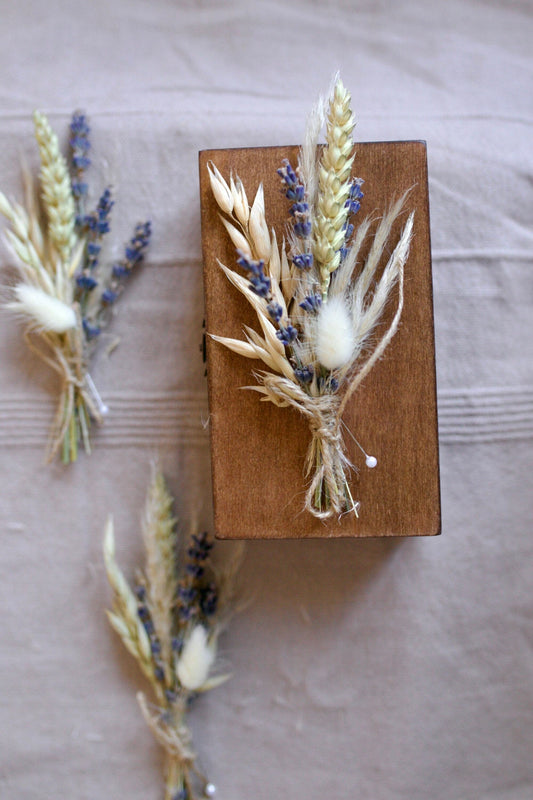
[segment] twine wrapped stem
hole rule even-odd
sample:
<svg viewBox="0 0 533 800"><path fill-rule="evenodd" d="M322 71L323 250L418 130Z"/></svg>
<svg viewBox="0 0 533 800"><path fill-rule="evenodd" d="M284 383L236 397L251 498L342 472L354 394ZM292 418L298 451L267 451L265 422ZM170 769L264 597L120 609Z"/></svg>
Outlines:
<svg viewBox="0 0 533 800"><path fill-rule="evenodd" d="M202 785L206 783L206 777L196 768L196 755L192 749L191 744L192 739L190 731L184 721L184 710L180 713L179 709L169 710L163 713L154 714L150 711L145 695L139 691L137 698L142 714L156 741L163 747L165 754L165 800L173 800L185 791L184 797L192 798L196 797L193 784L193 775Z"/></svg>
<svg viewBox="0 0 533 800"><path fill-rule="evenodd" d="M83 347L82 324L79 308L76 304L77 325L74 329L64 334L44 335L37 338L41 346L37 346L34 332L27 330L24 335L27 345L38 357L58 374L61 382L60 396L48 443L46 460L49 464L61 449L63 464L76 460L78 441L82 441L86 452L90 453L89 432L91 419L100 425L103 421L102 413L94 399L92 390L87 378L87 368ZM42 345L48 348L49 353L42 349Z"/></svg>
<svg viewBox="0 0 533 800"><path fill-rule="evenodd" d="M299 411L308 421L311 434L311 440L305 460L305 474L312 477L306 492L305 508L317 518L327 519L347 511L352 511L357 515L358 503L353 500L347 480L347 472L352 467L345 453L341 427L341 419L339 413L340 399L338 395L330 394L315 396L310 395L291 381L281 376L265 372L261 374L262 387L249 387L260 391L277 406L290 406Z"/></svg>

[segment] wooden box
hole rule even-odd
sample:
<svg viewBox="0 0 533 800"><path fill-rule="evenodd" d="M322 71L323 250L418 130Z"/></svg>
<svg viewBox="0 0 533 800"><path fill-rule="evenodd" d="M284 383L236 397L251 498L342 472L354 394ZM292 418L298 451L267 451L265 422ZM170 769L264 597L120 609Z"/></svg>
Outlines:
<svg viewBox="0 0 533 800"><path fill-rule="evenodd" d="M362 207L353 221L356 226L367 214L376 218L403 192L412 187L405 209L415 209L414 233L405 272L405 303L399 329L384 355L351 398L343 420L367 452L378 458L376 469L367 469L364 457L349 435L344 436L348 455L358 471L352 473L350 483L353 497L360 502L359 519L351 514L323 522L302 510L306 485L302 470L310 436L306 421L294 410L260 402L260 394L241 388L255 384L253 372L264 365L235 354L206 336L215 531L218 538L231 539L434 535L440 533L440 502L432 289L426 150L424 141L358 143L353 175L364 179ZM298 147L282 147L204 151L200 153L200 172L206 325L207 332L241 339L243 323L258 329L255 315L244 297L230 284L217 263L217 259L235 269L235 250L223 226L209 184L207 163L212 160L227 180L231 171L240 175L251 203L260 182L264 183L266 219L276 230L279 242L283 238L290 204L282 192L276 171L285 157L297 164ZM407 217L404 213L394 226L390 242L393 248ZM395 294L386 313L392 319L397 299Z"/></svg>

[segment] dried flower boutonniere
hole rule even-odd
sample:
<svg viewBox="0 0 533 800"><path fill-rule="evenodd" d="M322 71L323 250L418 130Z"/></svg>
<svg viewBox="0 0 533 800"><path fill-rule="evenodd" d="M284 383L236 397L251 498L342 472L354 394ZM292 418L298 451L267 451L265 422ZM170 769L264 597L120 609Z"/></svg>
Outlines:
<svg viewBox="0 0 533 800"><path fill-rule="evenodd" d="M338 78L327 102L321 99L311 114L296 169L287 160L277 169L289 204L288 242L278 246L276 235L267 224L262 184L250 208L242 180L232 174L227 182L213 163L209 167L210 184L226 229L237 250L238 272L218 262L231 283L242 293L256 312L262 334L246 326L244 341L211 334L214 339L244 357L261 360L270 370L254 373L258 384L251 387L276 406L296 408L310 423L311 441L307 452L305 474L310 477L304 508L322 520L348 511L357 514L359 503L352 498L347 476L350 465L343 446L342 415L348 401L385 350L397 330L403 306L403 277L412 233L414 212L410 214L395 246L389 243L392 225L403 210L407 193L391 203L375 228L366 258L361 260L362 246L373 224L369 216L354 228L353 219L363 199L362 180L351 176L354 159L354 119L347 90ZM396 295L396 312L385 330L377 333L386 304ZM368 468L376 467L377 459L364 452ZM322 148L317 145L324 123L326 143Z"/></svg>
<svg viewBox="0 0 533 800"><path fill-rule="evenodd" d="M233 606L236 575L243 550L238 549L233 558L224 568L215 570L210 559L211 544L206 533L193 533L184 552L180 552L178 533L172 511L172 500L161 474L154 469L147 497L143 526L143 535L146 553L145 570L138 572L133 591L129 586L116 562L112 519L108 520L104 542L104 556L107 575L114 592L114 608L108 615L110 622L150 683L157 705L150 704L142 691L136 695L143 717L166 754L165 800L194 800L214 795L215 788L198 769L186 717L192 701L197 694L216 687L228 679L228 675L213 674L216 660L218 636L228 620Z"/></svg>
<svg viewBox="0 0 533 800"><path fill-rule="evenodd" d="M34 188L32 176L24 169L26 208L11 202L0 192L0 211L10 223L5 236L16 258L17 282L11 289L12 298L5 306L17 314L25 324L25 339L30 348L60 376L61 393L47 451L49 462L60 450L64 464L76 460L79 442L90 453L90 421L101 423L106 410L86 369L99 335L111 319L112 309L132 271L142 260L151 235L150 222L139 223L125 249L123 258L107 266L102 264L102 247L110 226L111 211L114 204L110 188L106 188L93 211L86 211L88 188L84 175L90 164L89 127L85 115L76 111L71 121L69 155L66 159L60 151L57 137L44 114L34 112L35 133L41 161L38 193Z"/></svg>

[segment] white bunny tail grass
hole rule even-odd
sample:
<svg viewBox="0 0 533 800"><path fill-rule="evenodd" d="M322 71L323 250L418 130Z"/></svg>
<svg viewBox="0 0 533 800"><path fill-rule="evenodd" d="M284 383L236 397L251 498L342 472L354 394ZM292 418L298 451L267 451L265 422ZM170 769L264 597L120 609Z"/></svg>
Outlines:
<svg viewBox="0 0 533 800"><path fill-rule="evenodd" d="M5 307L23 317L27 322L30 330L38 332L50 332L62 334L76 327L77 319L74 309L41 289L21 282L12 289L16 299L9 303Z"/></svg>
<svg viewBox="0 0 533 800"><path fill-rule="evenodd" d="M355 337L350 313L343 298L338 296L332 298L320 308L317 318L316 329L316 343L315 348L318 361L328 370L337 370L351 362L355 347Z"/></svg>
<svg viewBox="0 0 533 800"><path fill-rule="evenodd" d="M197 691L202 689L207 680L216 656L216 642L209 639L208 633L203 625L196 625L191 631L184 644L183 649L177 663L177 675L182 686L189 691Z"/></svg>

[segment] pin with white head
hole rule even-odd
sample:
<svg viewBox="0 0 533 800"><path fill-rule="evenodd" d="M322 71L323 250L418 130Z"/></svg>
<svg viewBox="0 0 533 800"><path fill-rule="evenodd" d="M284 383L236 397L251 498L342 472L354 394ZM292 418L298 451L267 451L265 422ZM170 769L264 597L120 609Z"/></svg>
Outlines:
<svg viewBox="0 0 533 800"><path fill-rule="evenodd" d="M108 406L104 404L98 391L90 374L86 372L85 379L86 383L93 400L94 401L99 412L103 416L107 415L109 411Z"/></svg>
<svg viewBox="0 0 533 800"><path fill-rule="evenodd" d="M353 440L357 446L361 451L365 457L365 461L366 465L369 469L373 469L377 466L378 462L376 457L367 453L358 441L350 430L345 426L344 426Z"/></svg>

